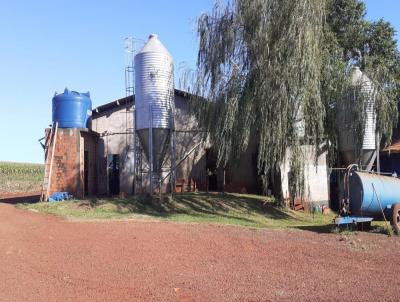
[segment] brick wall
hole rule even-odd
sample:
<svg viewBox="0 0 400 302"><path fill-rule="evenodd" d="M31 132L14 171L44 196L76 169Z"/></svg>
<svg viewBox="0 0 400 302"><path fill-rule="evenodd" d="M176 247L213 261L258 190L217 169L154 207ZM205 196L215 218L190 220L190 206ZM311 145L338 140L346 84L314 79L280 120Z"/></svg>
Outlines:
<svg viewBox="0 0 400 302"><path fill-rule="evenodd" d="M82 198L86 195L94 195L97 193L96 170L96 149L97 135L86 130L78 129L63 129L58 129L51 179L50 180L50 194L57 192L69 192L75 197ZM88 192L85 192L85 176L84 169L85 151L88 151ZM48 156L51 158L52 145L50 147Z"/></svg>
<svg viewBox="0 0 400 302"><path fill-rule="evenodd" d="M60 191L64 192L65 191L69 192L77 197L81 197L80 170L80 163L79 159L80 147L80 133L79 129L58 129L53 164L52 174L50 180L51 185L49 194ZM51 157L52 146L50 146L49 156Z"/></svg>

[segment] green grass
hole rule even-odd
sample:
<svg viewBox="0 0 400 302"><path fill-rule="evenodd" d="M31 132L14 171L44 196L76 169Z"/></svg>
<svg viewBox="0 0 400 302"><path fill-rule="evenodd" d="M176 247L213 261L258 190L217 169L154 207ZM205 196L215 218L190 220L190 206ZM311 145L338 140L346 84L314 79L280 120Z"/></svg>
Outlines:
<svg viewBox="0 0 400 302"><path fill-rule="evenodd" d="M183 193L175 195L173 199L166 197L161 201L157 198L149 199L143 198L121 199L97 199L51 203L43 203L18 205L22 208L70 218L87 219L153 219L179 222L227 224L261 228L297 228L312 229L322 231L330 225L333 217L319 214L312 215L308 213L294 211L275 206L274 201L263 196L234 194Z"/></svg>
<svg viewBox="0 0 400 302"><path fill-rule="evenodd" d="M0 162L0 193L9 193L26 192L39 191L43 180L44 170L44 165L40 164L21 163L5 162Z"/></svg>

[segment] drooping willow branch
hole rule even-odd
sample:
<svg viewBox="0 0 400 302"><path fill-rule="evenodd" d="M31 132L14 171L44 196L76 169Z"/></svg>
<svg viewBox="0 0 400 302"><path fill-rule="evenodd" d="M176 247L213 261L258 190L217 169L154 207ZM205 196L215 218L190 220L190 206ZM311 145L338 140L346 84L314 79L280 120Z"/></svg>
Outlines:
<svg viewBox="0 0 400 302"><path fill-rule="evenodd" d="M199 20L198 29L200 44L198 59L198 68L199 76L196 87L196 94L204 97L212 102L199 104L198 115L201 124L207 131L216 150L219 165L224 166L231 160L236 159L245 151L251 140L256 140L258 148L257 166L260 174L268 174L277 170L284 159L287 149L291 147L294 151L290 157L292 170L299 169L302 157L298 151L301 142L306 141L317 148L323 135L324 129L323 124L325 112L320 93L322 54L321 40L323 27L325 6L324 1L316 0L293 1L289 0L256 0L252 1L236 0L222 7L216 5L212 13L202 15ZM293 175L302 175L300 171L293 171ZM304 131L299 131L299 125L304 126Z"/></svg>
<svg viewBox="0 0 400 302"><path fill-rule="evenodd" d="M316 0L233 0L224 5L217 2L210 14L203 14L198 20L199 49L196 75L189 74L193 80L190 91L203 100L195 103L195 112L207 139L213 144L216 153L218 166L225 166L228 162L237 160L253 140L257 146L257 167L262 179L268 182L268 175L279 173L280 166L286 158L290 163L291 191L301 195L304 190L304 145L312 145L316 160L322 143L328 148L331 164L337 157L339 131L337 127L339 112L348 96L350 90L355 91L348 78L343 50L325 19L326 11L326 1ZM386 138L390 139L393 124L397 117L397 108L388 88L388 71L368 67L368 74L374 84L374 104L377 116L377 130ZM357 148L361 149L364 130L365 107L370 98L356 92L354 126Z"/></svg>

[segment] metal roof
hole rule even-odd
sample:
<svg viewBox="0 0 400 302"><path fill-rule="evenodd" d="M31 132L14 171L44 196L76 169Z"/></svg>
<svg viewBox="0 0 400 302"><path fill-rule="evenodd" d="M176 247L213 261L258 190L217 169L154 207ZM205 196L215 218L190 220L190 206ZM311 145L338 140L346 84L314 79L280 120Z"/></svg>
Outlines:
<svg viewBox="0 0 400 302"><path fill-rule="evenodd" d="M171 58L172 61L172 57L168 51L158 38L158 35L154 34L151 34L149 37L148 41L143 48L139 51L137 55L147 52L156 52L163 53Z"/></svg>
<svg viewBox="0 0 400 302"><path fill-rule="evenodd" d="M132 95L130 96L119 99L116 100L109 103L104 104L97 107L92 110L92 118L95 118L101 115L106 112L110 111L122 106L130 106L133 104L134 100L134 96ZM180 96L184 98L189 98L191 94L177 89L175 89L174 94L175 92L175 96Z"/></svg>

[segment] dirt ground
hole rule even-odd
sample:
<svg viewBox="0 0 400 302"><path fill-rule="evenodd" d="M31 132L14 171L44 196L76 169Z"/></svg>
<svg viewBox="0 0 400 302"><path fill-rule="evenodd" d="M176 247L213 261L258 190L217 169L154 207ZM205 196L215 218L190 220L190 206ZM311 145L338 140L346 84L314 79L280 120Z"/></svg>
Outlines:
<svg viewBox="0 0 400 302"><path fill-rule="evenodd" d="M302 230L263 230L224 226L135 221L79 222L17 209L12 205L0 203L0 301L400 301L400 239L379 234L360 233L356 235L326 234Z"/></svg>

